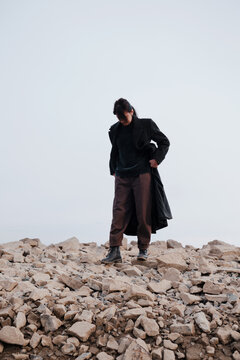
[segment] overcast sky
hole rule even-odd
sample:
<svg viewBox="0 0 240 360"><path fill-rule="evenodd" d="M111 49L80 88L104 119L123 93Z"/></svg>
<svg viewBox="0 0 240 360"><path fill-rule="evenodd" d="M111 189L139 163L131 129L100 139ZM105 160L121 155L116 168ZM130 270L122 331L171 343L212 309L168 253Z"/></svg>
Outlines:
<svg viewBox="0 0 240 360"><path fill-rule="evenodd" d="M81 242L95 241L100 245L108 240L112 214L114 179L109 173L108 161L111 148L107 130L117 120L112 112L114 101L121 97L127 98L135 108L139 117L151 117L170 141L170 149L165 159L158 168L174 216L167 228L160 230L152 237L152 241L172 239L199 247L215 238L240 246L239 203L240 170L239 166L240 148L239 142L240 98L240 2L236 0L123 0L119 1L105 0L0 0L0 182L0 243L19 240L25 237L38 237L45 244L56 243L75 235Z"/></svg>

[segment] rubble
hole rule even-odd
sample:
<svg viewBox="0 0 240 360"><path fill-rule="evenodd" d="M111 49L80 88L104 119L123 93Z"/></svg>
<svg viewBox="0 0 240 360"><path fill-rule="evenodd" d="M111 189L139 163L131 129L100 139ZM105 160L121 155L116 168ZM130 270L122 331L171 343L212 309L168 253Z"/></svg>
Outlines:
<svg viewBox="0 0 240 360"><path fill-rule="evenodd" d="M19 241L0 245L0 357L12 347L12 358L36 360L52 359L137 360L165 360L182 359L193 360L201 358L205 360L220 359L240 359L240 248L217 240L212 241L200 249L189 246L184 247L175 240L153 242L150 246L148 261L137 261L137 245L128 243L125 237L122 249L123 263L111 265L102 265L99 260L106 254L106 248L95 243L83 244L76 238L71 238L58 244L46 246L37 239L27 238Z"/></svg>

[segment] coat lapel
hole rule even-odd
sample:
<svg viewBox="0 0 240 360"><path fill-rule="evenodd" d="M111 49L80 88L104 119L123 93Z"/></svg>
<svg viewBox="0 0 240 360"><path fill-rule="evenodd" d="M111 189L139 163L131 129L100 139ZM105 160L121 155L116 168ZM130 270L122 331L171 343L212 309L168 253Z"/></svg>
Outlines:
<svg viewBox="0 0 240 360"><path fill-rule="evenodd" d="M142 123L140 119L135 116L134 118L133 125L133 138L134 144L137 149L141 146L138 145L138 142L141 136L143 129ZM109 134L113 145L115 145L116 139L120 124L119 122L116 122L110 131Z"/></svg>
<svg viewBox="0 0 240 360"><path fill-rule="evenodd" d="M133 128L133 139L135 147L138 149L139 147L138 143L142 133L143 129L142 123L140 118L134 117Z"/></svg>

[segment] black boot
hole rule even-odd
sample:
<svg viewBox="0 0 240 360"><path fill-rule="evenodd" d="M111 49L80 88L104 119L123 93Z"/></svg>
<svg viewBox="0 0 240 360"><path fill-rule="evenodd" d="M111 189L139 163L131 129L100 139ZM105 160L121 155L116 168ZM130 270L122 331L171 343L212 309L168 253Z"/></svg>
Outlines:
<svg viewBox="0 0 240 360"><path fill-rule="evenodd" d="M107 264L118 262L122 262L122 260L120 252L120 246L111 246L109 252L105 258L101 260L102 263Z"/></svg>
<svg viewBox="0 0 240 360"><path fill-rule="evenodd" d="M147 251L147 249L139 249L139 253L137 257L138 260L141 260L146 261L148 256Z"/></svg>

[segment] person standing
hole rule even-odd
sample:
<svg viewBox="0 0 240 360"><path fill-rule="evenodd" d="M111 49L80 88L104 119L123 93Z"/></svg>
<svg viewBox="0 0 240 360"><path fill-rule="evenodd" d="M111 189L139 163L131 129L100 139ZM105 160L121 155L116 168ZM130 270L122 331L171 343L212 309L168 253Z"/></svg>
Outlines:
<svg viewBox="0 0 240 360"><path fill-rule="evenodd" d="M170 209L157 168L164 158L169 149L170 143L167 137L161 132L156 124L152 119L146 118L138 118L137 114L133 106L125 98L121 98L114 102L113 112L119 120L109 128L109 135L112 146L109 164L110 170L110 174L115 177L115 194L113 203L112 220L109 237L109 243L110 247L107 255L101 262L106 264L118 262L122 261L120 250L124 233L127 235L137 235L139 252L137 256L138 260L146 260L148 255L147 252L151 237L151 233L155 233L157 229L167 226L167 220L172 218ZM151 141L157 142L157 148Z"/></svg>

